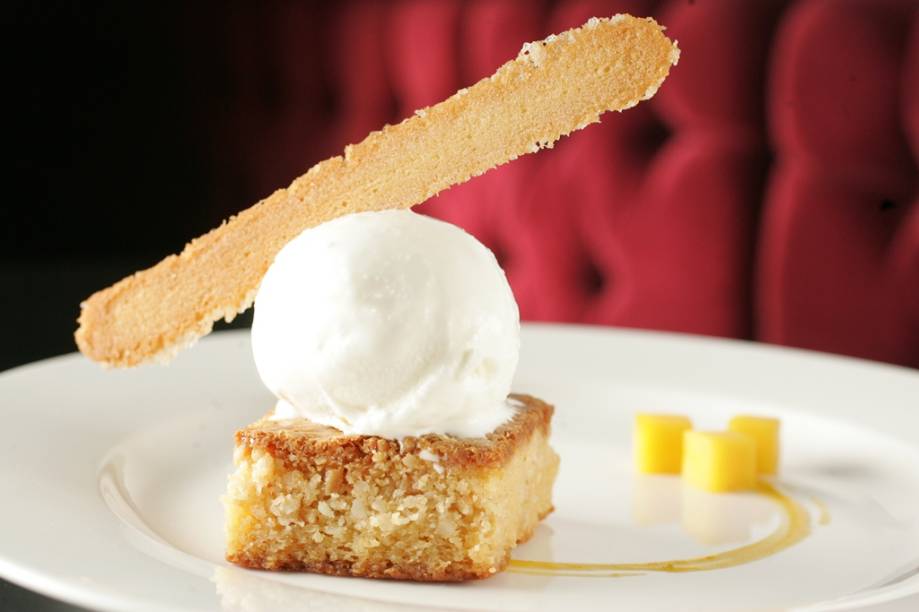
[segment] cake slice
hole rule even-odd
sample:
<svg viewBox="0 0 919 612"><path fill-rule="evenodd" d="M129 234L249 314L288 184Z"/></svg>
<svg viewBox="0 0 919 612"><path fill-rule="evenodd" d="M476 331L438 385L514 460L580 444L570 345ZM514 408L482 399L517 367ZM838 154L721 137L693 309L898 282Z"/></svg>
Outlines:
<svg viewBox="0 0 919 612"><path fill-rule="evenodd" d="M345 435L337 430L300 419L276 421L266 417L236 433L235 466L224 501L227 512L227 560L249 568L313 571L327 574L426 581L455 581L488 577L505 568L514 545L529 538L539 521L553 510L551 493L560 460L548 443L553 407L532 396L512 395L517 412L511 420L483 438L467 439L431 435L399 441L370 436Z"/></svg>

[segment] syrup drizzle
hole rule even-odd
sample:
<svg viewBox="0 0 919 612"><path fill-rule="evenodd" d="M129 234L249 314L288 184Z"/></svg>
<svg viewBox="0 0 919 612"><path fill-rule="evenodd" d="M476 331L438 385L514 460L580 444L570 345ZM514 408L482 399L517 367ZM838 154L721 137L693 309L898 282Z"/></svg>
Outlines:
<svg viewBox="0 0 919 612"><path fill-rule="evenodd" d="M609 577L623 577L639 575L646 572L662 572L677 573L718 570L738 566L768 557L793 546L808 536L811 531L811 520L809 512L803 505L768 482L760 481L755 491L771 499L781 510L779 524L773 532L758 541L736 548L709 555L685 559L635 563L589 563L557 562L511 559L508 571L521 574L547 576ZM818 523L825 526L830 520L828 508L816 498L813 502L818 510Z"/></svg>

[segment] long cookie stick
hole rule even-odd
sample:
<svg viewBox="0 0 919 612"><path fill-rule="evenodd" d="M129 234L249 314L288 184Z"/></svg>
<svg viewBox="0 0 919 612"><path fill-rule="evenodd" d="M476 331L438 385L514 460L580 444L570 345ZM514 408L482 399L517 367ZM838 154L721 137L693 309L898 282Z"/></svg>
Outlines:
<svg viewBox="0 0 919 612"><path fill-rule="evenodd" d="M83 304L75 339L81 351L91 359L113 366L133 366L149 360L164 361L212 330L213 323L223 317L229 321L252 304L261 279L281 247L305 229L347 213L394 208L410 208L449 187L523 155L550 146L559 138L598 120L602 112L627 109L654 94L680 56L677 46L666 37L655 20L618 15L610 19L591 19L586 25L523 47L517 58L501 66L495 74L404 121L371 134L361 143L346 147L344 155L322 161L292 183L188 244L181 254L169 256L150 269L138 272L91 296Z"/></svg>

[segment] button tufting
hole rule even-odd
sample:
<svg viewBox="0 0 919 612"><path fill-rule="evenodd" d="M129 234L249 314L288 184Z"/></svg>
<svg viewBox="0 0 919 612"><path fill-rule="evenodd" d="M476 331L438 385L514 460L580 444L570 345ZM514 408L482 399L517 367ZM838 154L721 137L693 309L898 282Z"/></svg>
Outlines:
<svg viewBox="0 0 919 612"><path fill-rule="evenodd" d="M588 296L597 296L603 293L608 283L608 275L603 272L592 260L589 260L584 268L583 282Z"/></svg>
<svg viewBox="0 0 919 612"><path fill-rule="evenodd" d="M636 154L645 157L650 157L657 153L666 143L670 138L673 132L669 126L661 120L659 116L649 112L649 119L645 121L636 129L634 137L634 146Z"/></svg>
<svg viewBox="0 0 919 612"><path fill-rule="evenodd" d="M484 77L518 51L521 42L582 24L592 15L625 12L655 16L679 42L684 54L654 99L622 114L612 114L551 150L522 159L441 194L417 209L461 226L493 248L527 319L590 322L759 339L919 366L919 202L917 198L919 146L919 40L913 0L865 0L762 2L659 0L560 0L549 3L522 3L515 0L429 3L418 0L397 3L337 2L334 35L303 36L305 25L285 27L275 33L287 53L279 74L281 90L258 91L253 81L227 136L251 163L239 179L270 187L293 166L332 151ZM313 92L319 69L304 60L324 54L337 59L330 81L339 103L333 123ZM291 139L267 150L267 115L272 127ZM252 113L278 94L299 101ZM255 59L256 40L240 40L240 48ZM314 54L299 51L313 44L335 44Z"/></svg>

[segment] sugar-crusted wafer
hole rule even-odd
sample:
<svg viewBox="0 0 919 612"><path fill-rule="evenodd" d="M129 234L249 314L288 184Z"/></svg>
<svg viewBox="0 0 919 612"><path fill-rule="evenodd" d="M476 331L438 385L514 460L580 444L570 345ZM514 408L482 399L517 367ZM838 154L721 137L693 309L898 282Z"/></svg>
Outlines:
<svg viewBox="0 0 919 612"><path fill-rule="evenodd" d="M370 134L362 143L346 147L343 155L320 162L292 183L188 244L184 250L93 295L83 303L75 339L81 351L92 359L113 366L133 366L149 360L164 360L209 332L220 317L229 321L252 304L262 277L283 245L307 228L347 213L415 206L445 189L523 155L550 146L559 138L598 120L602 112L627 109L655 93L680 55L677 47L654 20L618 15L610 19L592 19L583 26L524 46L517 58L501 66L495 74L400 123Z"/></svg>

